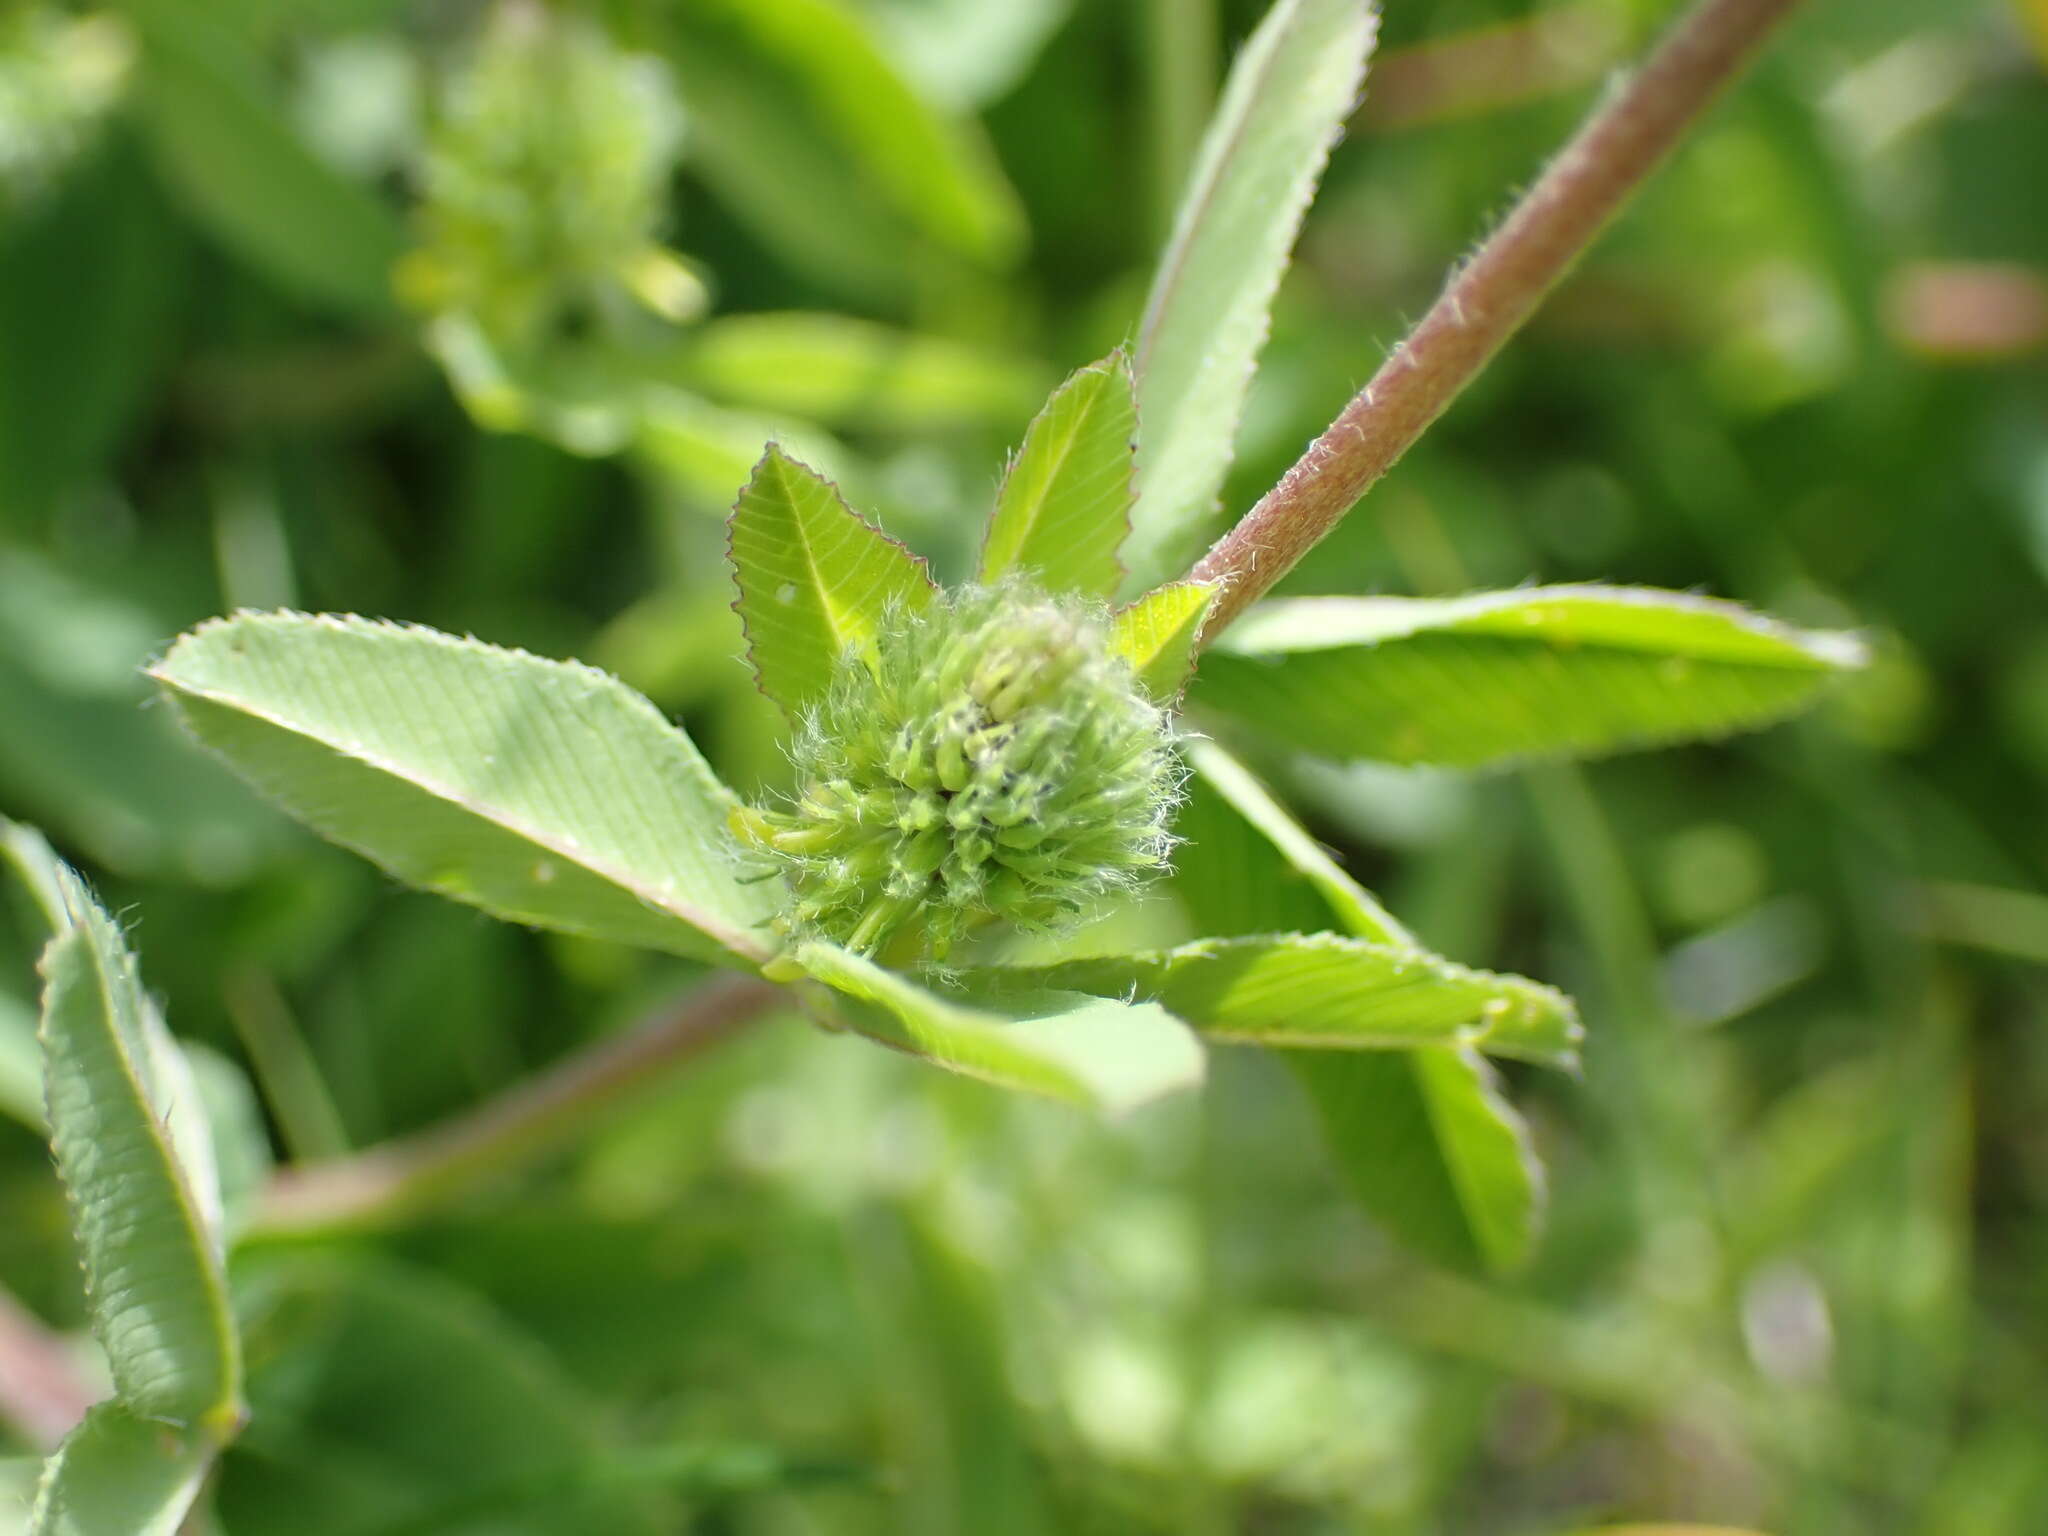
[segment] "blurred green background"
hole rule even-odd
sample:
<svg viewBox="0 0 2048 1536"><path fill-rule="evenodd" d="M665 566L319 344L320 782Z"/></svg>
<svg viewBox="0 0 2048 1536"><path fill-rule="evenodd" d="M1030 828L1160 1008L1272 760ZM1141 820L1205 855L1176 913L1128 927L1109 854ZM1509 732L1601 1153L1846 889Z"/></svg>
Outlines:
<svg viewBox="0 0 2048 1536"><path fill-rule="evenodd" d="M1254 1052L1217 1054L1207 1092L1103 1125L782 1021L755 1031L534 1172L488 1182L395 1233L262 1246L245 1261L254 1420L217 1489L229 1536L420 1531L1562 1533L1605 1521L1685 1519L1790 1533L2048 1531L2048 1029L2048 8L2038 0L1817 0L1475 390L1290 580L1292 592L1420 592L1589 578L1698 588L1873 638L1880 663L1813 720L1731 743L1491 780L1265 760L1315 828L1439 950L1573 988L1591 1029L1583 1081L1516 1075L1552 1178L1549 1230L1528 1273L1500 1284L1450 1275L1396 1251L1347 1200L1284 1071ZM0 15L0 812L42 826L123 915L173 1027L251 1068L280 1158L366 1146L461 1110L688 989L684 962L516 931L393 884L269 812L178 738L136 670L184 626L233 607L286 605L396 617L610 667L674 713L743 790L777 782L780 728L742 663L719 520L765 438L774 434L958 577L1006 452L1052 381L1129 337L1200 120L1254 0L505 0L126 0L98 10L12 0ZM1388 0L1379 59L1283 290L1226 505L1245 508L1338 407L1669 8L1659 0ZM61 1198L33 1119L33 1062L1 1060L0 1283L57 1327L83 1327ZM0 950L0 1039L22 1040L34 980L25 922Z"/></svg>

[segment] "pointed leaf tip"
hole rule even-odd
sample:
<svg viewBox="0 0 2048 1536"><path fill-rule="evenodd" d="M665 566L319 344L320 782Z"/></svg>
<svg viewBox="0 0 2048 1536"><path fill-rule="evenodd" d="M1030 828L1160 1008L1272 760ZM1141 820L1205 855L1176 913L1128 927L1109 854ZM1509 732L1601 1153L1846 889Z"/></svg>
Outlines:
<svg viewBox="0 0 2048 1536"><path fill-rule="evenodd" d="M1140 333L1136 364L1141 422L1133 532L1124 556L1138 585L1157 581L1183 565L1209 534L1258 356L1267 338L1270 308L1325 162L1352 108L1376 37L1377 11L1359 0L1277 0L1239 52L1200 147L1149 294Z"/></svg>
<svg viewBox="0 0 2048 1536"><path fill-rule="evenodd" d="M737 500L729 524L729 553L750 655L762 691L794 719L825 692L839 658L850 648L869 649L881 617L893 607L922 609L937 591L924 561L855 512L830 482L770 443Z"/></svg>
<svg viewBox="0 0 2048 1536"><path fill-rule="evenodd" d="M1772 724L1806 707L1844 672L1862 663L1862 646L1851 636L1798 630L1731 603L1688 594L1590 585L1560 585L1428 599L1319 597L1270 601L1250 610L1210 648L1194 692L1196 703L1246 719L1288 745L1327 756L1479 768L1532 758L1587 755L1715 737Z"/></svg>
<svg viewBox="0 0 2048 1536"><path fill-rule="evenodd" d="M1111 645L1130 662L1147 692L1160 704L1176 703L1193 674L1196 649L1210 609L1222 586L1215 582L1179 582L1155 589L1118 612L1112 622Z"/></svg>
<svg viewBox="0 0 2048 1536"><path fill-rule="evenodd" d="M1053 393L1028 429L1023 443L1007 470L986 530L979 580L991 584L1012 571L1029 572L1046 590L1110 597L1124 578L1119 552L1129 532L1137 420L1134 385L1128 359L1121 351L1077 371Z"/></svg>

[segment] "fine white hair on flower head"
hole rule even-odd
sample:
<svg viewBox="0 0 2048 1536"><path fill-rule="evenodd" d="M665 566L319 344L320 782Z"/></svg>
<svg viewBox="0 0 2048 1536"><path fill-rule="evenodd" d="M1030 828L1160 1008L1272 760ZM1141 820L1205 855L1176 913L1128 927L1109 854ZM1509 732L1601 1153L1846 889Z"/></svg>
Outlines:
<svg viewBox="0 0 2048 1536"><path fill-rule="evenodd" d="M1056 927L1101 898L1163 868L1173 842L1167 827L1181 778L1164 713L1148 699L1131 669L1106 643L1106 614L1095 604L1007 583L946 594L923 611L892 613L868 649L843 654L823 701L804 718L792 749L799 785L786 806L735 812L735 831L781 867L793 899L783 924L794 935L822 936L869 955L884 948L940 962L965 934L997 920L1035 931Z"/></svg>

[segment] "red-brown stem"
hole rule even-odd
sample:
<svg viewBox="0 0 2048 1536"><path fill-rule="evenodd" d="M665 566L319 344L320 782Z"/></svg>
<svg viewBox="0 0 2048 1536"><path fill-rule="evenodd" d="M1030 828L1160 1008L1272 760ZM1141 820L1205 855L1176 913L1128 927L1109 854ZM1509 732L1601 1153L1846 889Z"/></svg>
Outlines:
<svg viewBox="0 0 2048 1536"><path fill-rule="evenodd" d="M62 1342L8 1292L0 1289L0 1417L17 1428L26 1439L45 1451L50 1450L81 1420L97 1397L75 1366Z"/></svg>
<svg viewBox="0 0 2048 1536"><path fill-rule="evenodd" d="M264 1235L398 1220L478 1177L547 1150L658 1079L661 1073L710 1049L786 997L784 990L749 976L729 975L710 982L649 1020L567 1058L531 1080L442 1125L332 1161L317 1162L280 1173L264 1192L252 1226Z"/></svg>
<svg viewBox="0 0 2048 1536"><path fill-rule="evenodd" d="M1331 529L1445 409L1517 329L1799 0L1700 0L1631 79L1598 108L1472 260L1455 273L1434 305L1363 389L1266 496L1194 566L1190 578L1225 582L1203 635L1210 640L1285 575Z"/></svg>

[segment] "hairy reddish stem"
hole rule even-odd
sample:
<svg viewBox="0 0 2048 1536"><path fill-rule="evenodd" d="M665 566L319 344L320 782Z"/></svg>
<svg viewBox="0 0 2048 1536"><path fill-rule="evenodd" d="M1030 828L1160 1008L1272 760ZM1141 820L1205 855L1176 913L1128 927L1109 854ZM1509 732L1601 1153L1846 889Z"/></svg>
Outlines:
<svg viewBox="0 0 2048 1536"><path fill-rule="evenodd" d="M338 1159L314 1163L280 1173L263 1193L253 1227L266 1234L398 1220L480 1176L539 1154L595 1120L675 1066L701 1054L737 1032L787 995L782 989L749 976L727 975L711 981L645 1022L564 1059L535 1078L444 1124Z"/></svg>
<svg viewBox="0 0 2048 1536"><path fill-rule="evenodd" d="M1406 451L1506 342L1799 0L1700 0L1631 78L1596 110L1474 258L1455 273L1431 309L1355 398L1261 501L1194 566L1190 579L1224 582L1203 635L1211 639L1284 576Z"/></svg>

